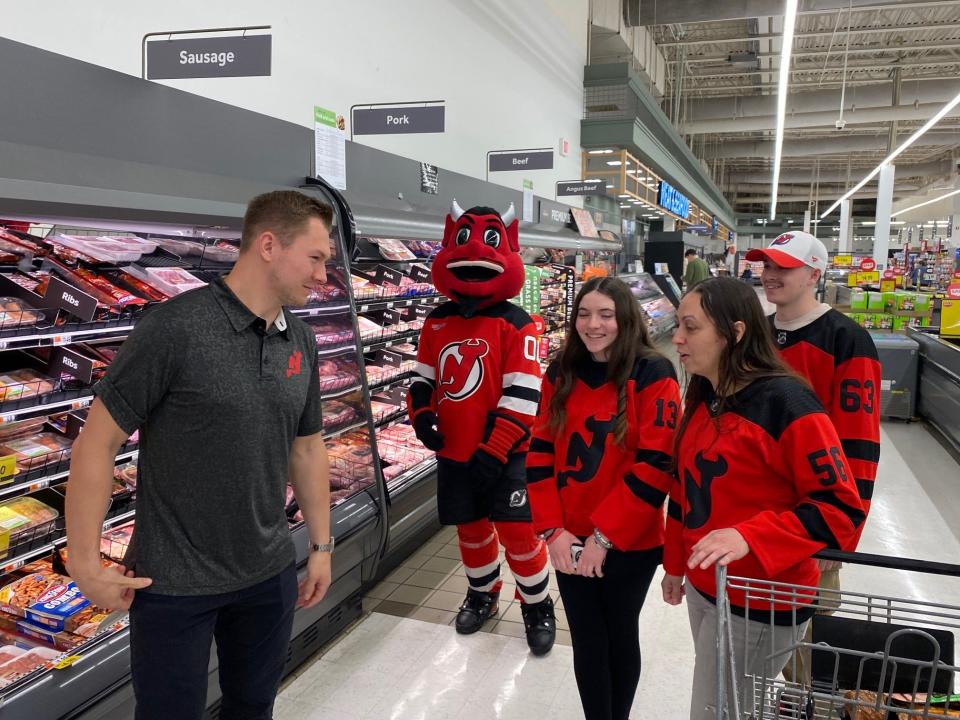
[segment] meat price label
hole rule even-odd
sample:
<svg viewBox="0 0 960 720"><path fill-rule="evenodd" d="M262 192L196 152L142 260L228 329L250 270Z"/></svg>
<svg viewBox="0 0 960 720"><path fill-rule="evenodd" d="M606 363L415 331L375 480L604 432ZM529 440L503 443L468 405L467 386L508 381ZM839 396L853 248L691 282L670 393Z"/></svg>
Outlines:
<svg viewBox="0 0 960 720"><path fill-rule="evenodd" d="M4 479L11 478L17 474L16 455L8 455L0 457L0 479Z"/></svg>

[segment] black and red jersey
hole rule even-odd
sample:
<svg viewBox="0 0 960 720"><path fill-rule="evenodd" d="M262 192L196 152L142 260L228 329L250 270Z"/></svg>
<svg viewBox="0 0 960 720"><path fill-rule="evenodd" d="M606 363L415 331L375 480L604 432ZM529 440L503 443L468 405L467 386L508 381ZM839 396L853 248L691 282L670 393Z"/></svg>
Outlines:
<svg viewBox="0 0 960 720"><path fill-rule="evenodd" d="M880 415L881 369L876 348L868 332L842 313L832 309L800 329L787 330L776 327L775 316L770 316L771 327L778 347L789 365L808 380L832 420L858 488L864 509L868 512L873 493L880 452Z"/></svg>
<svg viewBox="0 0 960 720"><path fill-rule="evenodd" d="M735 527L751 547L748 555L728 567L729 575L816 587L820 571L811 556L824 548L852 550L865 517L854 478L833 425L814 393L795 378L777 377L757 380L731 397L718 415L714 416L715 398L709 397L696 408L680 444L668 511L664 566L667 574L686 575L690 583L705 596L716 597L715 569L686 568L693 545L713 530ZM729 589L731 605L744 607L743 590ZM768 606L751 601L751 607L761 609ZM790 606L775 605L775 609L785 610Z"/></svg>
<svg viewBox="0 0 960 720"><path fill-rule="evenodd" d="M538 358L538 340L534 323L525 311L509 302L501 302L465 317L458 303L447 302L434 309L426 319L420 334L416 371L407 399L411 420L424 411L436 412L438 420L438 430L444 437L444 447L438 453L438 457L459 462L466 462L482 443L490 445L492 451L505 455L524 451L529 442L530 427L536 415L540 394L541 373Z"/></svg>
<svg viewBox="0 0 960 720"><path fill-rule="evenodd" d="M542 389L542 400L527 458L528 492L536 531L562 527L581 538L598 529L620 550L642 550L663 545L663 505L671 485L672 442L680 408L679 389L673 365L659 354L637 360L626 387L627 433L622 447L613 438L617 417L617 387L607 379L607 364L590 361L577 370L577 379L565 404L566 422L561 432L554 433L550 427L549 405L559 373L556 361L547 370Z"/></svg>

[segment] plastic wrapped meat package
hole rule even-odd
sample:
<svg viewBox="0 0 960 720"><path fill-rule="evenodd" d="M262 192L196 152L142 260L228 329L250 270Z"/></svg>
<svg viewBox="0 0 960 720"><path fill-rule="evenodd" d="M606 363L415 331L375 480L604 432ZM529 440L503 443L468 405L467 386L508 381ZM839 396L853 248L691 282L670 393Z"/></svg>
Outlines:
<svg viewBox="0 0 960 720"><path fill-rule="evenodd" d="M19 369L0 373L0 402L4 402L32 398L54 391L54 380L31 369Z"/></svg>
<svg viewBox="0 0 960 720"><path fill-rule="evenodd" d="M107 531L101 536L101 553L106 556L117 562L122 562L130 545L134 530L134 523L132 521Z"/></svg>
<svg viewBox="0 0 960 720"><path fill-rule="evenodd" d="M395 239L383 238L371 238L371 242L375 243L378 247L380 253L383 258L390 261L404 261L415 260L417 256L406 247L403 242Z"/></svg>
<svg viewBox="0 0 960 720"><path fill-rule="evenodd" d="M135 492L137 485L137 466L136 462L132 462L116 466L114 469L114 479L122 483L131 490Z"/></svg>
<svg viewBox="0 0 960 720"><path fill-rule="evenodd" d="M337 345L354 340L353 328L344 322L318 321L313 321L309 323L314 334L318 347Z"/></svg>
<svg viewBox="0 0 960 720"><path fill-rule="evenodd" d="M13 422L0 424L0 445L8 440L38 433L42 431L44 426L48 420L47 415Z"/></svg>
<svg viewBox="0 0 960 720"><path fill-rule="evenodd" d="M154 252L159 244L157 240L150 240L131 235L132 236L98 236L98 240L112 241L126 247L137 250L143 254L149 254Z"/></svg>
<svg viewBox="0 0 960 720"><path fill-rule="evenodd" d="M363 316L358 316L357 320L362 341L375 341L384 335L384 327Z"/></svg>
<svg viewBox="0 0 960 720"><path fill-rule="evenodd" d="M145 253L143 246L135 246L114 240L107 237L85 237L62 234L57 234L51 239L56 243L70 249L91 257L97 261L114 263L121 262L135 262Z"/></svg>
<svg viewBox="0 0 960 720"><path fill-rule="evenodd" d="M125 269L131 274L163 293L171 297L193 289L205 286L206 284L182 268L174 267L141 267L137 265L130 265Z"/></svg>
<svg viewBox="0 0 960 720"><path fill-rule="evenodd" d="M40 647L30 649L0 665L0 688L8 685L24 675L47 665L60 656L61 652L53 649Z"/></svg>
<svg viewBox="0 0 960 720"><path fill-rule="evenodd" d="M9 552L9 547L15 544L19 538L28 533L34 536L48 532L52 530L59 515L59 511L30 496L24 496L0 502L0 538L6 537L7 543L0 542L0 547L7 545L7 549L0 551L0 558L6 557Z"/></svg>
<svg viewBox="0 0 960 720"><path fill-rule="evenodd" d="M323 428L328 431L340 428L351 423L359 418L359 414L356 408L346 403L335 400L331 400L324 403L322 412Z"/></svg>
<svg viewBox="0 0 960 720"><path fill-rule="evenodd" d="M358 384L359 378L359 371L355 363L341 360L320 360L318 364L318 370L320 377L320 388L322 392L332 392L352 387Z"/></svg>
<svg viewBox="0 0 960 720"><path fill-rule="evenodd" d="M371 412L375 422L380 422L388 417L397 413L402 407L379 401L371 400L370 403Z"/></svg>
<svg viewBox="0 0 960 720"><path fill-rule="evenodd" d="M21 300L13 297L0 297L0 330L6 330L33 326L44 319L44 314L40 311L32 308Z"/></svg>
<svg viewBox="0 0 960 720"><path fill-rule="evenodd" d="M0 456L15 455L18 470L29 470L65 460L70 457L72 442L68 437L51 432L40 432L32 435L11 439L0 444Z"/></svg>
<svg viewBox="0 0 960 720"><path fill-rule="evenodd" d="M157 245L166 251L182 257L190 255L200 255L204 246L200 243L193 241L177 239L157 239Z"/></svg>

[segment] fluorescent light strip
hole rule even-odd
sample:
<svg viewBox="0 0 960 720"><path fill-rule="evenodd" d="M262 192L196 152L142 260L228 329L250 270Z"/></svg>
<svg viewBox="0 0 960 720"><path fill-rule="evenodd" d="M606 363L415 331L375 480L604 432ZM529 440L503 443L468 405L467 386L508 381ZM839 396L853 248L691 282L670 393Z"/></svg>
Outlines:
<svg viewBox="0 0 960 720"><path fill-rule="evenodd" d="M899 210L891 213L891 217L893 217L934 203L947 198L960 194L960 189L957 189L930 200L905 208Z"/></svg>
<svg viewBox="0 0 960 720"><path fill-rule="evenodd" d="M790 72L790 67L796 19L798 0L786 0L778 89L777 106L777 119L773 176L772 181L770 218L772 221L776 216L777 198L779 186L779 178L782 156L782 150L785 128L785 115Z"/></svg>
<svg viewBox="0 0 960 720"><path fill-rule="evenodd" d="M883 166L890 163L956 107L960 104L960 94L958 94L919 129L886 157L877 167L860 182L826 210L820 217L823 218L839 206L841 202L849 198L878 174Z"/></svg>

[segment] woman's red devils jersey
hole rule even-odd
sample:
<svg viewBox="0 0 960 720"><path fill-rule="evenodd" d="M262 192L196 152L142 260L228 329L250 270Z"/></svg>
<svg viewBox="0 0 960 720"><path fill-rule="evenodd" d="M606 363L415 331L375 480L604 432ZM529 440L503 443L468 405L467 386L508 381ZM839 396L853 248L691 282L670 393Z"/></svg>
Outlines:
<svg viewBox="0 0 960 720"><path fill-rule="evenodd" d="M730 398L727 406L715 419L709 410L715 398L708 398L696 408L680 444L668 510L664 566L667 574L684 575L703 596L716 598L715 569L687 568L693 546L713 529L736 528L750 546L749 554L729 566L729 575L815 587L819 582L819 568L811 556L824 548L852 550L865 517L853 477L832 423L814 394L796 379L777 377L757 380ZM743 590L729 589L731 604L742 608L745 604ZM769 605L750 598L750 608L769 609ZM776 610L786 610L790 605L774 604Z"/></svg>
<svg viewBox="0 0 960 720"><path fill-rule="evenodd" d="M551 431L549 406L558 374L557 362L548 368L543 385L541 404L527 458L528 492L536 531L562 527L583 538L597 528L620 550L645 550L663 545L663 505L671 485L672 443L680 406L679 389L673 365L660 355L638 359L627 383L627 432L622 448L614 439L617 410L617 388L607 380L607 364L590 361L579 372L565 406L566 422L559 434Z"/></svg>
<svg viewBox="0 0 960 720"><path fill-rule="evenodd" d="M411 420L424 411L436 412L439 431L444 436L444 446L438 453L439 457L466 463L481 443L489 443L503 422L510 427L510 452L525 451L529 441L529 429L535 417L540 396L541 373L538 358L538 341L534 323L526 312L509 302L501 302L478 311L469 318L461 316L459 304L447 302L434 309L426 319L420 334L416 371L407 399Z"/></svg>
<svg viewBox="0 0 960 720"><path fill-rule="evenodd" d="M774 316L770 316L771 328L783 357L792 368L807 379L830 416L841 442L866 512L872 499L880 452L880 413L881 367L873 340L865 330L840 312L831 309L816 320L797 330L785 330L774 327Z"/></svg>

